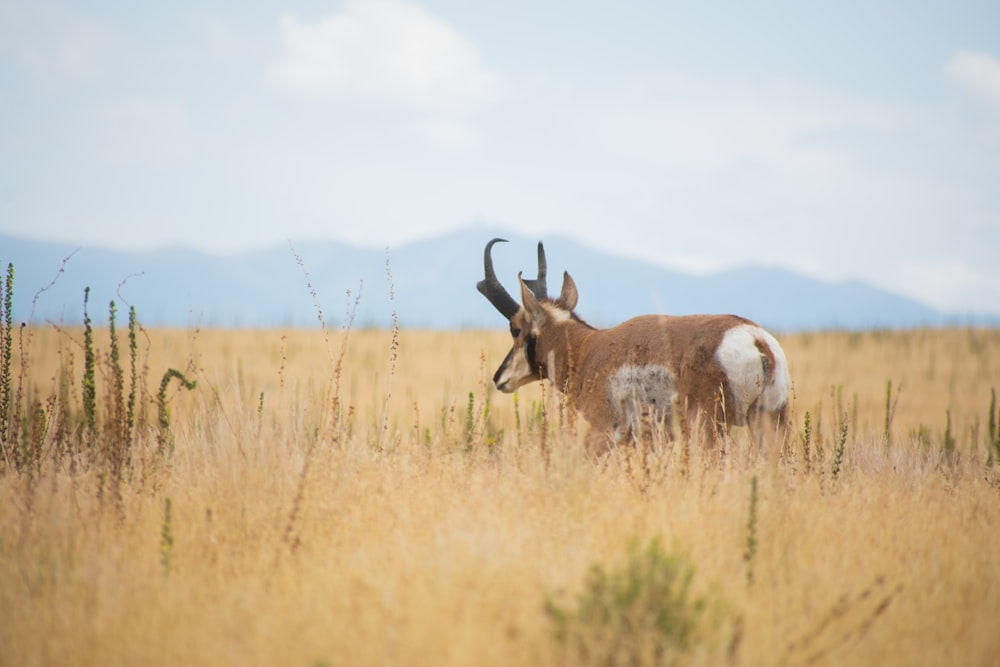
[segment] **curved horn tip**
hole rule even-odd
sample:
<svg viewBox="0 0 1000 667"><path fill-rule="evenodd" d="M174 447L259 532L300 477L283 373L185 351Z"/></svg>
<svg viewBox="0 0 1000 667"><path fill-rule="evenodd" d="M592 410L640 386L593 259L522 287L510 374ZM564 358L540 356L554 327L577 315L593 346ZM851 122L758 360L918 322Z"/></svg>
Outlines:
<svg viewBox="0 0 1000 667"><path fill-rule="evenodd" d="M507 319L511 319L521 307L506 291L495 275L491 253L492 246L498 242L505 242L505 239L496 238L487 243L484 253L484 279L478 282L476 286L478 291L486 297Z"/></svg>
<svg viewBox="0 0 1000 667"><path fill-rule="evenodd" d="M493 245L499 242L507 242L507 240L502 238L494 238L486 244L484 252L484 264L487 276L489 276L492 271L492 261L491 252Z"/></svg>

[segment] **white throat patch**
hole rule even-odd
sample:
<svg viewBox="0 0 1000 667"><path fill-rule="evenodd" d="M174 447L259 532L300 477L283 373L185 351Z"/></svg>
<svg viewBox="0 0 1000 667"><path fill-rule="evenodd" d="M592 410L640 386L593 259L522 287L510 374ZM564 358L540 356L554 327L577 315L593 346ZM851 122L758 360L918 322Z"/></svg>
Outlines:
<svg viewBox="0 0 1000 667"><path fill-rule="evenodd" d="M560 323L564 323L570 321L573 313L553 304L545 303L545 310L553 322Z"/></svg>

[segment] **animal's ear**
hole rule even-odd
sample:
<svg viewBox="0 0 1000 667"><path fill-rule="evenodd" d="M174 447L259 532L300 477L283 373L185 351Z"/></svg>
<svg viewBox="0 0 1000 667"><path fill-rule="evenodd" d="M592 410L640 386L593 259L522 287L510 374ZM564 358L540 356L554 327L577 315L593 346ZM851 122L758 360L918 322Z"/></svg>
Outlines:
<svg viewBox="0 0 1000 667"><path fill-rule="evenodd" d="M559 300L568 310L573 311L578 301L578 292L575 284L568 272L564 272L563 282L560 295Z"/></svg>
<svg viewBox="0 0 1000 667"><path fill-rule="evenodd" d="M522 278L519 272L518 279L520 287L522 305L531 320L534 320L541 311L538 301L531 290Z"/></svg>

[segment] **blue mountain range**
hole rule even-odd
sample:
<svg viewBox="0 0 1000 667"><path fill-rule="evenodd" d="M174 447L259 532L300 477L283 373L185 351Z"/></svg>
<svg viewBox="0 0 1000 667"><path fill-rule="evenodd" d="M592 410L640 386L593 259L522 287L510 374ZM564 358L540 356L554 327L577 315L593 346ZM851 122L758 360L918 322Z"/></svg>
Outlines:
<svg viewBox="0 0 1000 667"><path fill-rule="evenodd" d="M0 263L15 265L13 317L16 322L80 324L84 317L84 287L91 288L87 313L96 323L107 319L109 302L115 299L119 314L133 306L145 326L268 327L318 327L320 314L328 327L341 327L353 309L355 327L389 327L395 314L401 327L443 329L466 328L505 328L506 322L474 288L483 275L483 248L495 235L511 240L493 247L497 275L517 299L517 273L535 277L535 240L492 229L465 229L428 240L382 249L363 248L332 242L295 242L263 250L216 256L181 247L129 252L31 241L0 235ZM911 299L858 282L827 283L778 268L748 267L696 276L608 254L563 237L543 238L548 258L550 294L558 294L563 270L571 272L580 294L577 313L591 324L604 327L643 313L737 313L779 332L827 329L905 328L953 325L1000 325L1000 318L939 311Z"/></svg>

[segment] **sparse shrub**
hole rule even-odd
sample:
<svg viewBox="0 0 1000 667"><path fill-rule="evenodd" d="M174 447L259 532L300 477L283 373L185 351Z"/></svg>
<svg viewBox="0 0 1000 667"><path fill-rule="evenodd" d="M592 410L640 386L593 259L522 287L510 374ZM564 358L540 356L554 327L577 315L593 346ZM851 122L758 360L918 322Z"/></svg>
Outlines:
<svg viewBox="0 0 1000 667"><path fill-rule="evenodd" d="M0 420L0 448L4 465L2 469L34 474L41 470L47 460L58 465L64 455L69 454L72 472L79 462L97 473L99 497L107 490L116 501L121 501L119 488L132 472L137 425L147 423L145 408L137 399L141 388L137 366L139 350L137 335L139 327L135 308L130 306L128 328L128 369L127 378L116 328L117 306L112 300L109 307L109 348L105 356L100 356L96 347L94 329L88 311L90 288L84 288L83 313L83 343L84 365L82 378L74 379L71 354L68 361L60 355L62 362L54 378L56 390L46 397L41 395L37 386L30 385L23 399L19 385L17 396L12 395L10 389L14 361L11 340L11 306L13 299L13 265L8 270L0 314ZM165 436L166 400L162 392L159 398L161 444ZM107 378L108 389L98 397L98 358L104 362L102 377ZM22 383L28 363L27 346L21 342ZM78 381L81 391L78 397L69 387ZM180 376L189 389L195 384Z"/></svg>
<svg viewBox="0 0 1000 667"><path fill-rule="evenodd" d="M707 602L690 591L695 569L686 559L665 552L656 538L642 549L634 540L629 546L626 561L616 569L605 569L597 564L588 571L584 587L573 606L565 607L550 599L546 602L546 613L553 622L556 638L571 654L570 664L614 666L619 665L674 665L698 640Z"/></svg>

